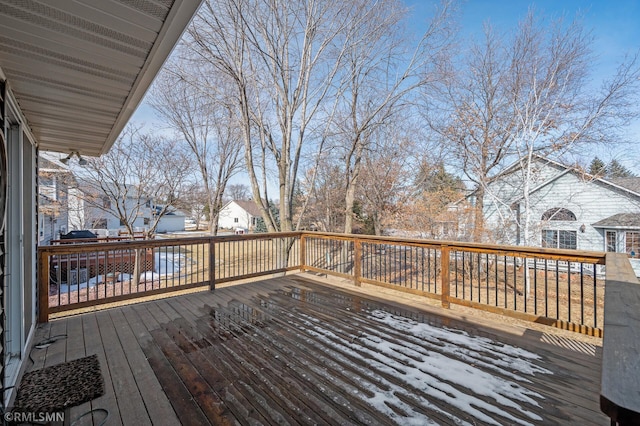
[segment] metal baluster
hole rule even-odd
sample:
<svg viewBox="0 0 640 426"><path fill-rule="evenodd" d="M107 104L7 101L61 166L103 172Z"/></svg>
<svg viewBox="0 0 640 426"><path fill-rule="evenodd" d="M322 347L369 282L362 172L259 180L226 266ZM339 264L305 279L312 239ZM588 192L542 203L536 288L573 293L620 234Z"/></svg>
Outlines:
<svg viewBox="0 0 640 426"><path fill-rule="evenodd" d="M584 264L582 261L580 264L580 307L581 311L580 316L580 324L584 326L584 271Z"/></svg>

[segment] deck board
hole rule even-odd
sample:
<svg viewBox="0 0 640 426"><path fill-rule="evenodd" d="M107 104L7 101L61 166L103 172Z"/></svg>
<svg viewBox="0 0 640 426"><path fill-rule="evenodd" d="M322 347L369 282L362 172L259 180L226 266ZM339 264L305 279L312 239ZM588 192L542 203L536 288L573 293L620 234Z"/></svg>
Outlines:
<svg viewBox="0 0 640 426"><path fill-rule="evenodd" d="M98 316L94 314L82 316L86 356L97 354L103 376L105 388L105 394L100 397L93 400L91 405L93 409L100 408L108 411L110 425L122 425L123 421L121 415L117 402L110 368L106 358L104 346L115 345L117 342L105 342L100 334L97 317Z"/></svg>
<svg viewBox="0 0 640 426"><path fill-rule="evenodd" d="M167 398L166 404L172 406L178 419L185 425L211 424L206 418L200 407L194 400L187 386L183 381L179 372L170 361L160 344L153 338L153 334L161 331L160 325L155 319L148 308L150 304L140 304L134 307L134 313L138 316L138 320L145 324L147 328L148 335L152 337L142 347L144 353Z"/></svg>
<svg viewBox="0 0 640 426"><path fill-rule="evenodd" d="M164 403L164 399L159 397L162 393L162 389L149 364L146 359L138 341L122 311L122 310L109 310L110 316L122 347L133 378L139 390L148 414L152 424L159 424L170 421L177 421L174 411Z"/></svg>
<svg viewBox="0 0 640 426"><path fill-rule="evenodd" d="M66 353L65 360L66 362L82 358L86 356L84 336L83 330L82 317L71 317L67 322ZM69 424L74 420L79 418L92 409L91 400L78 406L71 407L68 412ZM84 417L78 423L79 426L85 424L87 425L92 424L87 414L87 421L83 423Z"/></svg>
<svg viewBox="0 0 640 426"><path fill-rule="evenodd" d="M565 347L541 341L540 332L506 333L503 325L494 328L433 313L376 296L369 296L295 276L272 279L180 296L56 320L38 330L37 339L66 333L69 337L33 354L35 368L98 353L107 391L104 396L71 411L75 415L91 408L107 408L111 413L109 424L193 424L400 424L424 422L429 419L437 423L495 424L606 424L608 420L599 410L600 350L592 348L594 355L573 349L570 341ZM481 388L465 381L466 374L488 387Z"/></svg>

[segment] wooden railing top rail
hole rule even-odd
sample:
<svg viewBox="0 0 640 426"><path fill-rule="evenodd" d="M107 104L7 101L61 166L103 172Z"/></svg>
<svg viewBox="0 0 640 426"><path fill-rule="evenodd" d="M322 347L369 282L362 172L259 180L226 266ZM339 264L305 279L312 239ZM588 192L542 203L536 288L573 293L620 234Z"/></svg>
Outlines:
<svg viewBox="0 0 640 426"><path fill-rule="evenodd" d="M518 256L526 255L530 257L546 258L556 260L569 260L580 262L599 264L605 264L605 252L572 250L568 249L557 249L523 246L514 246L454 241L420 239L396 237L331 233L323 232L302 231L302 233L309 236L349 240L357 239L362 242L397 244L419 246L426 246L439 247L446 246L454 250L461 250L493 253L511 256L513 255Z"/></svg>
<svg viewBox="0 0 640 426"><path fill-rule="evenodd" d="M605 331L603 344L600 408L618 425L640 425L640 364L638 357L640 350L640 317L637 310L640 305L640 284L625 254L616 253L607 253L607 273L606 282L604 327Z"/></svg>
<svg viewBox="0 0 640 426"><path fill-rule="evenodd" d="M132 240L111 242L97 243L67 244L51 246L52 245L38 246L38 252L42 254L48 254L52 255L59 254L70 254L91 252L117 250L128 250L181 245L200 244L207 244L211 241L211 237L191 237L187 238L165 239L156 240L154 239L140 240Z"/></svg>
<svg viewBox="0 0 640 426"><path fill-rule="evenodd" d="M299 237L304 233L301 231L291 231L289 232L263 233L244 234L238 235L222 235L213 237L209 237L221 242L228 241L241 241L246 240L265 239L280 238L295 237Z"/></svg>
<svg viewBox="0 0 640 426"><path fill-rule="evenodd" d="M205 244L213 241L222 242L307 236L312 237L345 240L375 243L383 243L393 245L403 245L427 247L447 247L451 250L469 251L511 256L523 256L543 259L572 261L597 264L605 264L605 253L601 252L519 246L513 246L477 243L453 241L427 240L408 238L347 234L305 231L293 231L291 232L250 234L238 235L188 237L184 238L153 240L133 240L106 242L85 242L78 244L67 244L44 246L37 248L40 252L52 254L66 254L87 252L99 250L137 249L168 246L179 244Z"/></svg>
<svg viewBox="0 0 640 426"><path fill-rule="evenodd" d="M51 240L50 245L69 244L87 243L98 242L111 242L118 241L139 240L143 240L148 239L143 235L136 235L132 237L128 235L126 236L113 236L90 238L61 239Z"/></svg>
<svg viewBox="0 0 640 426"><path fill-rule="evenodd" d="M129 249L127 250L181 245L202 244L208 244L212 242L222 242L267 239L293 237L299 237L302 232L283 232L281 233L267 233L236 235L214 236L185 237L161 239L132 240L105 242L90 242L75 244L49 245L38 246L38 252L45 254L70 254L100 251Z"/></svg>

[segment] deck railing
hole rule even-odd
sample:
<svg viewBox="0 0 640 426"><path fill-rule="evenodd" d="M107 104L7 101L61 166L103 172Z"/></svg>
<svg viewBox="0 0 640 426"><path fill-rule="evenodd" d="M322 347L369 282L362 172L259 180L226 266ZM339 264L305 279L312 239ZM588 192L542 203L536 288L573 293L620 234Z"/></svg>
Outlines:
<svg viewBox="0 0 640 426"><path fill-rule="evenodd" d="M201 286L216 288L214 284L295 270L310 271L352 279L357 286L365 283L391 288L440 300L443 307L458 304L547 324L596 336L602 336L604 288L604 253L381 237L305 232L282 233L60 245L39 247L40 322L47 321L50 314L94 305Z"/></svg>
<svg viewBox="0 0 640 426"><path fill-rule="evenodd" d="M206 286L212 289L219 283L299 269L299 233L281 233L232 236L185 238L154 240L89 243L42 246L38 248L39 304L39 322L46 322L51 314L113 302Z"/></svg>
<svg viewBox="0 0 640 426"><path fill-rule="evenodd" d="M357 285L367 283L441 300L442 306L448 308L452 303L546 324L595 336L602 336L605 253L453 242L334 234L306 233L301 236L302 254L301 269L349 278Z"/></svg>

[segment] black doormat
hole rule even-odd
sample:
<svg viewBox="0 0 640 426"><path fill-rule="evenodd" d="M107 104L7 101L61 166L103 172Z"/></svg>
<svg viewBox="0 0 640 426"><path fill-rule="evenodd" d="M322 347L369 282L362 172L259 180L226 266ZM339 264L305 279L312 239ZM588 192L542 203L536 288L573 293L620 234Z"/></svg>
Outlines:
<svg viewBox="0 0 640 426"><path fill-rule="evenodd" d="M26 373L21 382L14 406L14 411L29 412L52 412L63 411L65 408L78 405L98 397L104 394L104 384L99 361L96 354L87 357Z"/></svg>

